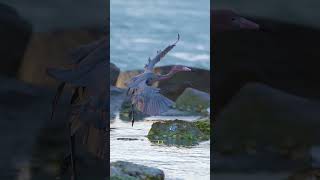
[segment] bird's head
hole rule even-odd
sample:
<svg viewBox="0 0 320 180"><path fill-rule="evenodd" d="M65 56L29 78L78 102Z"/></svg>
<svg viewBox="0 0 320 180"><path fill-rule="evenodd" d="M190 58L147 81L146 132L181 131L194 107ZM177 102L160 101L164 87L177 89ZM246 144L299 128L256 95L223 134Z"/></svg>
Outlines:
<svg viewBox="0 0 320 180"><path fill-rule="evenodd" d="M211 13L213 21L213 29L218 32L223 31L232 31L246 29L251 30L255 30L259 29L259 25L254 22L244 18L235 13L234 11L230 10L222 9L224 10L212 10Z"/></svg>
<svg viewBox="0 0 320 180"><path fill-rule="evenodd" d="M191 71L191 69L185 66L180 65L176 65L172 67L171 72L175 73L180 72L187 71Z"/></svg>

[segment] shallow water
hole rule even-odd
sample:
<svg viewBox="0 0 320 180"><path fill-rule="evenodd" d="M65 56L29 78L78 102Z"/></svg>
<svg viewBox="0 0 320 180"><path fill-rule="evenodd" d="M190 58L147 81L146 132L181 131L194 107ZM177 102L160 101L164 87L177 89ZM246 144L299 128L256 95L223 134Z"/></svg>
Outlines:
<svg viewBox="0 0 320 180"><path fill-rule="evenodd" d="M118 115L115 121L109 125L113 128L110 133L110 156L111 162L119 160L129 161L131 162L161 169L165 172L166 180L178 180L182 179L191 180L193 179L210 180L210 141L203 142L198 145L190 147L180 147L152 144L146 137L151 126L154 121L148 120L135 122L134 126L131 128L131 122L121 121ZM196 117L176 117L173 119L191 120ZM122 140L117 140L117 138L135 138L139 140L126 141ZM166 117L158 117L154 119L166 119Z"/></svg>
<svg viewBox="0 0 320 180"><path fill-rule="evenodd" d="M210 15L209 11L210 7L210 0L198 0L196 4L192 1L176 0L177 1L164 0L156 0L152 1L146 0L110 0L110 31L111 35L110 46L110 52L111 62L115 63L121 70L142 69L147 61L148 57L154 57L157 51L164 48L175 41L177 37L177 33L180 33L181 39L177 45L163 60L159 65L181 64L194 67L198 67L206 69L210 69Z"/></svg>

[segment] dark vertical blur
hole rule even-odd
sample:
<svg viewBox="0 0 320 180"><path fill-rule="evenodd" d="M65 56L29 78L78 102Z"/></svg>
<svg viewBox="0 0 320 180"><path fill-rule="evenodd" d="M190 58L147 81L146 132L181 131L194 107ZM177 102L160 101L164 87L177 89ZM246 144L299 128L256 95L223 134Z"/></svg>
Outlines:
<svg viewBox="0 0 320 180"><path fill-rule="evenodd" d="M84 44L89 43L109 34L109 0L66 0L44 1L30 0L26 1L16 0L1 0L0 5L0 84L0 160L0 180L18 179L22 180L45 179L70 179L68 168L62 176L61 162L68 151L68 136L67 127L70 90L66 90L58 105L57 112L53 121L49 121L52 101L58 82L47 76L45 72L47 67L57 67L66 66L70 61L68 54L72 49ZM79 179L102 179L107 177L108 162L96 159L82 148L77 156Z"/></svg>

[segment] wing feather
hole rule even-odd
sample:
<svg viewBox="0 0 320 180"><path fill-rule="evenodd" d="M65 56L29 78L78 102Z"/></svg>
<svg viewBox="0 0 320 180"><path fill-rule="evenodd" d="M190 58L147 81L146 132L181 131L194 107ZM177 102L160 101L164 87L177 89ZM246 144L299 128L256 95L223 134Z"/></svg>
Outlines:
<svg viewBox="0 0 320 180"><path fill-rule="evenodd" d="M146 114L151 115L159 115L164 112L165 112L170 109L174 102L167 98L161 94L160 93L158 88L156 88L149 86L146 85L142 86L137 89L132 97L132 101L136 108L140 111Z"/></svg>
<svg viewBox="0 0 320 180"><path fill-rule="evenodd" d="M145 66L145 71L152 71L156 63L157 63L172 49L173 49L179 40L180 39L180 35L178 33L178 38L176 42L171 45L168 46L163 50L157 53L156 58L155 56L152 60L149 58L148 62Z"/></svg>

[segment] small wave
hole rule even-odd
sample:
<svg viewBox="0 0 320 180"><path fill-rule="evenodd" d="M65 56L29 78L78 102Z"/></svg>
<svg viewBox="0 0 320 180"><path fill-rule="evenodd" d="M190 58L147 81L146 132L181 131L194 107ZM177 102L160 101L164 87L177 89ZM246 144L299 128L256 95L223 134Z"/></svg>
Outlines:
<svg viewBox="0 0 320 180"><path fill-rule="evenodd" d="M159 41L153 39L145 38L136 38L131 40L133 41L131 42L138 43L158 43Z"/></svg>
<svg viewBox="0 0 320 180"><path fill-rule="evenodd" d="M183 52L175 52L177 53L172 53L171 56L187 61L193 62L196 61L202 61L206 62L210 60L210 56L207 54L195 54Z"/></svg>

